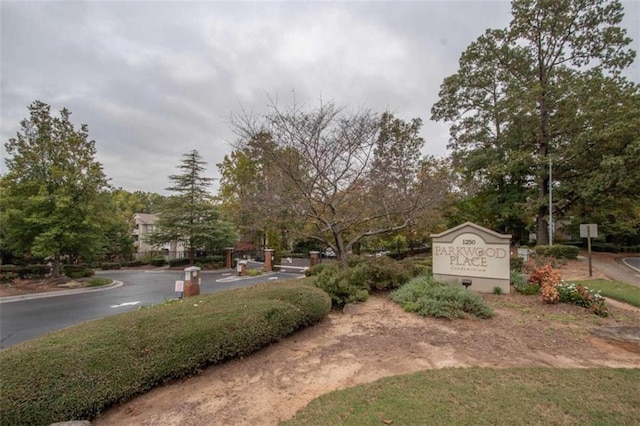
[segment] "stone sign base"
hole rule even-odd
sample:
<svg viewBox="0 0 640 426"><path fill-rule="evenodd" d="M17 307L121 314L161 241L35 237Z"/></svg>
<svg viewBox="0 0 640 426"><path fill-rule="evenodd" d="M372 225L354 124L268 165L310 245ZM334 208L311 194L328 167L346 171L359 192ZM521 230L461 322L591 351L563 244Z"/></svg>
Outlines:
<svg viewBox="0 0 640 426"><path fill-rule="evenodd" d="M467 277L438 274L433 274L434 281L436 281L453 283L462 287L462 280L470 280L471 284L468 289L483 293L493 293L495 288L496 287L500 287L502 294L510 294L510 280L499 279L495 278L489 278Z"/></svg>

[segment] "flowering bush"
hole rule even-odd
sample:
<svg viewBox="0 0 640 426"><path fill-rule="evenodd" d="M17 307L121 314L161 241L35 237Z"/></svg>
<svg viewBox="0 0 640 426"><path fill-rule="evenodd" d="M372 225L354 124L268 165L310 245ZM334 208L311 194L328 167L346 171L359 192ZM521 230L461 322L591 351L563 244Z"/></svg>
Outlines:
<svg viewBox="0 0 640 426"><path fill-rule="evenodd" d="M542 299L545 303L557 303L559 300L559 294L556 288L561 279L561 273L558 271L553 269L551 265L548 264L543 266L537 267L532 270L528 280L530 284L535 284L539 286Z"/></svg>
<svg viewBox="0 0 640 426"><path fill-rule="evenodd" d="M608 316L608 311L605 305L605 302L599 291L589 289L583 285L572 283L566 283L562 282L556 287L559 295L559 301L565 303L569 303L584 307L590 310L596 315L604 317Z"/></svg>

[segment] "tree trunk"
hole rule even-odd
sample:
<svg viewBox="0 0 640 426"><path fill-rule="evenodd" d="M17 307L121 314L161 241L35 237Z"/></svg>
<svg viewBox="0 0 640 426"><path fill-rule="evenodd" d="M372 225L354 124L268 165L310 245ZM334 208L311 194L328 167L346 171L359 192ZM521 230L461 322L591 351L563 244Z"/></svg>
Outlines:
<svg viewBox="0 0 640 426"><path fill-rule="evenodd" d="M541 169L539 172L539 189L538 208L536 220L537 228L537 236L536 245L549 245L548 220L546 217L549 213L548 204L548 198L549 176L547 168L547 160L540 164ZM549 156L549 108L547 102L546 94L547 80L545 75L543 62L539 55L539 83L541 87L541 91L539 99L540 117L540 125L538 138L538 150L540 159L548 160Z"/></svg>
<svg viewBox="0 0 640 426"><path fill-rule="evenodd" d="M58 278L60 275L60 257L59 255L55 255L52 262L51 273L52 278Z"/></svg>

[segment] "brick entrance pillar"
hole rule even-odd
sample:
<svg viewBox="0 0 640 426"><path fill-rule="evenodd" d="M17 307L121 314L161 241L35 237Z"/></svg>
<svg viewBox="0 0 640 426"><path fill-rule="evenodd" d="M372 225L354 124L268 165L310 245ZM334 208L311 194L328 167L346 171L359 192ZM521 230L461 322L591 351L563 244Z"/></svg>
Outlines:
<svg viewBox="0 0 640 426"><path fill-rule="evenodd" d="M224 268L232 268L233 266L233 254L234 248L232 247L228 247L224 249Z"/></svg>
<svg viewBox="0 0 640 426"><path fill-rule="evenodd" d="M264 252L264 271L265 271L269 272L273 270L274 252L274 249L265 249Z"/></svg>
<svg viewBox="0 0 640 426"><path fill-rule="evenodd" d="M184 281L184 297L196 296L200 294L200 272L201 268L196 266L192 266L184 269L185 274Z"/></svg>
<svg viewBox="0 0 640 426"><path fill-rule="evenodd" d="M310 251L310 263L311 267L315 266L316 264L320 263L320 252L318 251Z"/></svg>

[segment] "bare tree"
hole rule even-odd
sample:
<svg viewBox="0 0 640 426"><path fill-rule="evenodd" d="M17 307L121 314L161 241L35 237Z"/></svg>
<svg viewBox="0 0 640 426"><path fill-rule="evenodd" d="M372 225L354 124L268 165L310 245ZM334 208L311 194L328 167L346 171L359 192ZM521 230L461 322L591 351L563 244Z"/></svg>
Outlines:
<svg viewBox="0 0 640 426"><path fill-rule="evenodd" d="M407 227L418 212L432 206L442 198L445 186L430 180L420 163L420 149L424 142L417 134L421 123L414 120L412 129L402 128L403 122L386 113L381 116L365 109L350 111L333 103L321 103L316 109L306 110L297 105L283 108L272 102L268 113L260 117L244 111L231 119L232 128L240 138L236 149L259 148L264 158L279 169L281 182L271 182L270 195L283 209L297 216L299 222L296 227L299 235L320 240L332 248L343 261L354 244L366 237L398 231ZM394 125L401 128L406 132L390 132Z"/></svg>

